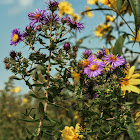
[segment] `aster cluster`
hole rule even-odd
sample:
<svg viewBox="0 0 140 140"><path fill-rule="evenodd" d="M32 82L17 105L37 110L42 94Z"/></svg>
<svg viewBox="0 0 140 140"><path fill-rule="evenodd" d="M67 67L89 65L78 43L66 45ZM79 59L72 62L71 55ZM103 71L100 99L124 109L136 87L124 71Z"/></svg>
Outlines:
<svg viewBox="0 0 140 140"><path fill-rule="evenodd" d="M68 16L60 18L59 15L54 13L58 8L59 10L59 2L54 0L49 0L50 1L46 2L48 6L48 7L44 9L43 10L39 8L32 12L30 12L28 13L28 17L30 21L29 25L26 26L25 31L22 32L18 29L17 28L12 31L11 42L10 46L11 45L17 45L18 43L23 41L27 43L25 44L32 44L34 43L30 41L33 40L35 41L36 36L37 38L37 33L41 32L42 31L46 33L48 29L49 30L57 30L58 27L64 28L60 30L62 30L66 29L65 25L70 27L70 30L75 29L73 30L83 31L81 30L85 28L84 27L83 23L77 22L74 18L72 19L69 17ZM52 25L52 29L48 28L51 26L49 25Z"/></svg>
<svg viewBox="0 0 140 140"><path fill-rule="evenodd" d="M117 68L121 68L120 67L125 65L126 62L125 61L122 56L114 55L109 53L108 49L104 48L104 49L99 51L95 54L91 55L89 52L89 50L86 50L84 53L84 55L89 55L88 58L83 60L82 62L84 67L83 72L83 74L85 74L89 77L94 77L102 74L104 71L109 72L109 71L111 72Z"/></svg>
<svg viewBox="0 0 140 140"><path fill-rule="evenodd" d="M98 51L94 54L92 54L91 50L85 50L85 52L83 54L83 60L78 63L77 67L78 67L77 71L79 71L78 73L73 71L72 70L71 74L73 78L76 83L80 83L80 85L84 85L82 87L84 91L83 94L86 98L90 98L94 99L100 96L104 93L106 94L110 93L114 93L115 90L121 90L124 92L120 94L123 95L125 95L126 91L130 92L131 91L138 93L140 93L140 90L135 86L133 85L139 85L140 83L139 79L133 79L140 77L139 73L133 76L132 75L132 71L130 68L130 66L125 60L122 56L111 54L108 48L103 48L102 50ZM132 80L130 80L130 77L132 77ZM129 71L131 71L129 76ZM134 73L134 69L133 67L133 71Z"/></svg>

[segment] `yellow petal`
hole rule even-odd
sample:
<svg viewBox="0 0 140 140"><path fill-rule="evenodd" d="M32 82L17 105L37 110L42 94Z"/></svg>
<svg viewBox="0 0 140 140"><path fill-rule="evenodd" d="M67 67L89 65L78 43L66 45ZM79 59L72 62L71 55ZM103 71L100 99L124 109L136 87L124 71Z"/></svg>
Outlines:
<svg viewBox="0 0 140 140"><path fill-rule="evenodd" d="M81 128L79 123L77 123L75 127L76 133L80 133L80 128Z"/></svg>
<svg viewBox="0 0 140 140"><path fill-rule="evenodd" d="M136 66L132 66L129 71L128 75L128 79L130 79L131 78L133 73L134 73L135 67Z"/></svg>
<svg viewBox="0 0 140 140"><path fill-rule="evenodd" d="M89 0L86 2L90 5L92 5L96 3L98 1L96 0Z"/></svg>
<svg viewBox="0 0 140 140"><path fill-rule="evenodd" d="M87 10L88 10L92 9L90 7L86 7L85 10L88 12L86 12L86 13L88 17L93 17L93 13L91 11L87 11Z"/></svg>
<svg viewBox="0 0 140 140"><path fill-rule="evenodd" d="M134 79L140 77L140 74L133 74L132 77Z"/></svg>
<svg viewBox="0 0 140 140"><path fill-rule="evenodd" d="M126 89L130 92L131 91L132 91L139 94L140 93L140 89L137 87L132 85L128 85Z"/></svg>
<svg viewBox="0 0 140 140"><path fill-rule="evenodd" d="M130 79L129 82L129 84L134 85L139 85L140 83L140 79Z"/></svg>
<svg viewBox="0 0 140 140"><path fill-rule="evenodd" d="M136 115L135 120L140 117L140 111L136 113Z"/></svg>

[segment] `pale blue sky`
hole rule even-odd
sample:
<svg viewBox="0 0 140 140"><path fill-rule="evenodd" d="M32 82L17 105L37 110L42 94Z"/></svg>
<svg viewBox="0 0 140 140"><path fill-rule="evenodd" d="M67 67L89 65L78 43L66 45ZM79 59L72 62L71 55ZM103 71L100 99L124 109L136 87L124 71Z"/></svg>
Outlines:
<svg viewBox="0 0 140 140"><path fill-rule="evenodd" d="M20 43L19 45L15 46L10 46L11 32L12 30L16 28L20 28L22 30L21 31L25 29L29 22L28 17L28 12L31 12L38 8L44 9L46 6L45 1L47 0L0 0L0 39L1 43L0 60L0 89L2 89L4 85L4 81L5 83L7 81L9 76L13 75L13 73L9 71L5 70L5 65L4 67L3 59L7 56L9 56L9 52L12 50L24 52L22 53L26 55L27 51L28 53L28 48L23 48L23 45L25 44ZM94 12L94 17L92 18L86 18L86 17L81 21L84 23L85 27L84 31L78 34L78 38L79 38L86 35L91 34L94 36L94 32L93 31L96 26L104 21L104 17L102 13L103 12L98 12ZM66 0L71 3L73 8L75 9L75 13L79 13L78 14L84 10L87 5L87 0ZM93 38L89 44L88 41L84 42L83 44L90 48L95 48L97 47L102 48L103 44L104 46L103 42L100 42L99 39ZM16 86L20 86L23 87L24 85L24 90L22 90L22 93L25 93L28 88L26 87L25 89L25 84L22 80L22 82L16 82ZM89 7L94 8L94 4ZM124 30L127 29L129 28L124 28ZM79 53L80 54L82 51L79 52Z"/></svg>

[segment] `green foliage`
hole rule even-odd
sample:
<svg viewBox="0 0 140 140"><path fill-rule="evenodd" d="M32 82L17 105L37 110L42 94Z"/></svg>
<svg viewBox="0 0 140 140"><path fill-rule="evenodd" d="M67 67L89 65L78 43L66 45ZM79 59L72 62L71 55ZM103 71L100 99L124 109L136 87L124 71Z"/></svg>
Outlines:
<svg viewBox="0 0 140 140"><path fill-rule="evenodd" d="M83 140L118 140L125 139L126 136L134 140L139 139L139 135L136 128L135 129L134 115L138 109L139 95L132 94L127 92L124 96L121 85L123 81L125 86L131 83L126 76L129 70L128 65L124 62L115 62L118 59L116 55L124 55L123 50L127 43L134 43L129 41L130 34L120 28L125 24L132 30L123 17L127 12L127 8L121 6L126 3L126 7L130 7L130 3L134 14L136 27L136 31L138 30L139 24L138 6L134 5L140 1L130 1L118 0L117 5L118 12L113 8L105 8L97 2L96 4L97 8L82 12L82 14L87 12L97 10L95 11L111 10L116 12L117 16L111 20L106 18L104 23L97 28L97 36L104 40L106 45L110 48L111 52L107 49L103 48L103 50L94 54L96 55L96 59L92 58L90 63L90 55L85 53L82 54L82 60L77 60L78 49L83 48L87 48L87 46L82 46L82 43L90 37L89 35L77 39L77 34L71 30L73 30L82 28L82 24L75 20L63 22L58 23L53 19L54 11L51 11L51 16L48 22L44 24L41 20L41 29L32 28L31 30L25 32L27 33L24 39L24 42L31 51L30 55L26 59L22 53L16 52L16 56L7 58L4 61L7 69L11 70L17 77L10 77L4 89L0 91L0 110L2 115L0 117L0 133L1 139L6 139L11 140L18 139L35 140L33 139L44 140L61 140L62 136L61 135L66 126L75 126L76 123L80 123L80 134L83 135ZM23 80L31 91L23 95L23 97L10 92L13 87L13 80ZM103 62L103 70L96 71L101 66L97 65L88 66L92 62L96 61L96 63ZM90 76L84 72L86 67L89 67L89 71L95 71L97 75L95 76ZM70 140L76 140L79 133L71 128L74 132L74 136ZM114 55L109 58L109 61L107 65L107 60L103 60L109 53ZM138 55L134 60L130 62L131 65L135 64L138 58ZM69 32L73 35L69 38L64 36ZM113 62L117 65L120 63L120 65L113 68ZM118 15L122 18L124 22L119 20ZM67 46L69 42L69 49L65 49ZM113 34L118 33L118 38ZM114 39L115 45L111 45ZM75 38L75 42L70 41ZM122 61L122 58L118 58Z"/></svg>
<svg viewBox="0 0 140 140"><path fill-rule="evenodd" d="M122 55L122 51L124 43L126 36L125 34L121 36L116 40L115 45L113 49L113 54L117 54L116 55L118 54L120 57Z"/></svg>

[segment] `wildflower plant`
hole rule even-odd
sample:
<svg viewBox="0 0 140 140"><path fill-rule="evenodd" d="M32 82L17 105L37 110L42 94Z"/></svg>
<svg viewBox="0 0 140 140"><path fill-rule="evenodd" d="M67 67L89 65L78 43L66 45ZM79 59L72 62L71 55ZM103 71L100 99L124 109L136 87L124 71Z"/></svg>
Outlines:
<svg viewBox="0 0 140 140"><path fill-rule="evenodd" d="M27 46L28 46L31 53L26 59L21 52L10 51L10 56L4 59L6 69L11 70L16 76L17 74L16 80L24 80L26 84L32 92L31 92L30 96L36 100L36 107L34 112L32 109L27 109L23 114L25 118L19 120L33 123L36 128L31 132L28 128L27 131L30 134L25 138L31 140L37 138L38 140L43 139L53 140L57 139L70 140L81 140L79 139L87 140L119 139L122 134L129 134L133 140L133 134L135 138L139 138L135 129L131 107L126 103L127 97L131 91L139 94L140 90L138 86L140 83L139 74L134 74L134 65L130 69L129 65L118 50L116 52L117 42L113 49L104 48L93 54L91 50L85 50L80 61L76 59L78 48L76 45L72 46L64 36L73 30L80 32L85 28L83 24L75 19L64 15L66 6L70 5L65 1L60 4L55 0L50 0L46 3L48 7L42 10L40 8L28 13L28 17L30 21L23 32L16 28L12 31L11 44L9 45L18 45L18 43L23 42ZM61 8L61 14L65 17L61 17L55 12ZM106 22L110 21L113 22L114 18L107 17ZM107 30L105 32L112 30L108 24L106 24ZM91 4L97 3L97 0L95 1L87 1ZM22 101L26 104L28 103L28 99L26 98ZM135 135L130 132L130 128L134 130ZM54 74L54 68L57 72L56 77ZM56 108L54 112L49 108ZM121 35L121 43L124 38ZM99 34L100 37L102 34L102 30ZM76 118L74 114L78 112ZM64 118L68 118L66 123ZM109 3L104 4L110 6Z"/></svg>

